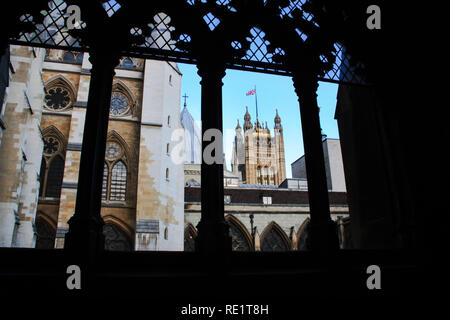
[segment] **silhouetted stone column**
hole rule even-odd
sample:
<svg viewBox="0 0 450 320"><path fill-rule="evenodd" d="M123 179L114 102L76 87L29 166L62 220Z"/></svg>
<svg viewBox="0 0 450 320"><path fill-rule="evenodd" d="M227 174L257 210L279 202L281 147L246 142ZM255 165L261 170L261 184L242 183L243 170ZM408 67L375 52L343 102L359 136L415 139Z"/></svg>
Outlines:
<svg viewBox="0 0 450 320"><path fill-rule="evenodd" d="M224 198L223 175L223 155L221 151L216 157L221 159L220 163L207 164L202 152L201 177L201 219L198 225L198 236L196 239L196 250L205 253L218 253L231 251L231 240L228 232L229 228L227 223L224 218ZM221 65L198 63L198 73L201 77L201 107L202 129L202 137L204 137L205 132L210 129L216 129L222 132L222 79L225 74L225 67ZM202 151L214 141L205 141L202 138ZM223 140L220 136L220 141L216 141L218 145L223 146Z"/></svg>
<svg viewBox="0 0 450 320"><path fill-rule="evenodd" d="M92 52L89 59L92 64L91 75L81 154L75 212L68 222L69 230L65 237L65 249L85 258L91 258L104 249L104 237L102 232L104 223L100 215L101 204L102 181L104 166L104 162L112 85L115 67L119 61L118 56L113 56L112 52Z"/></svg>
<svg viewBox="0 0 450 320"><path fill-rule="evenodd" d="M316 77L298 73L294 73L293 78L293 82L300 104L300 112L304 146L306 170L308 183L308 189L310 212L311 219L309 232L310 242L310 250L323 251L337 250L339 246L336 227L330 216L328 193L325 164L323 150L319 116L319 109L317 103L317 93L318 84Z"/></svg>

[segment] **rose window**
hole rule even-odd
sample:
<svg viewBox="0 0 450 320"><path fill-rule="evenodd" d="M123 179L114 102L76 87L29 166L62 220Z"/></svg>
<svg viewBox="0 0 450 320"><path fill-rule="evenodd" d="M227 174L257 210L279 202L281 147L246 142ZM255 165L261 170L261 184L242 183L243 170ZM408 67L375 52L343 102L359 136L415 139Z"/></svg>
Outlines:
<svg viewBox="0 0 450 320"><path fill-rule="evenodd" d="M50 109L55 110L60 110L66 108L70 103L70 96L68 92L65 88L61 87L53 87L48 90L46 95L45 96L45 106Z"/></svg>
<svg viewBox="0 0 450 320"><path fill-rule="evenodd" d="M51 137L46 137L44 140L44 153L50 155L58 151L59 147L59 142L56 138L49 136Z"/></svg>
<svg viewBox="0 0 450 320"><path fill-rule="evenodd" d="M128 100L123 94L116 92L112 95L111 99L110 110L110 114L115 116L124 114L128 111L129 107Z"/></svg>

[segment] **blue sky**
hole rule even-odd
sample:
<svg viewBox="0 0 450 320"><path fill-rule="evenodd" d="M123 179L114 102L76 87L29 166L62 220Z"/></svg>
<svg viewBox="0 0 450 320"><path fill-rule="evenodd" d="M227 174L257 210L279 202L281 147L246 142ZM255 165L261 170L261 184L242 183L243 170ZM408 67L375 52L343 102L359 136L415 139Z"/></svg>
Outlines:
<svg viewBox="0 0 450 320"><path fill-rule="evenodd" d="M258 112L259 120L266 121L273 134L275 111L277 107L284 133L286 172L287 177L291 177L291 168L290 164L304 154L298 100L290 77L272 75L260 73L234 70L228 69L223 80L223 115L224 149L226 156L227 168L231 169L230 165L232 142L238 117L242 127L246 105L254 123L256 118L255 101L255 96L246 96L246 93L256 87L258 103ZM318 104L321 109L320 113L321 125L324 133L330 138L339 138L336 120L333 119L336 105L336 98L338 85L333 83L320 82L318 90ZM188 64L178 64L179 68L183 75L181 89L181 95L188 94L187 104L188 109L195 120L201 120L201 93L200 78L197 74L197 66ZM184 101L182 97L180 107L183 108Z"/></svg>

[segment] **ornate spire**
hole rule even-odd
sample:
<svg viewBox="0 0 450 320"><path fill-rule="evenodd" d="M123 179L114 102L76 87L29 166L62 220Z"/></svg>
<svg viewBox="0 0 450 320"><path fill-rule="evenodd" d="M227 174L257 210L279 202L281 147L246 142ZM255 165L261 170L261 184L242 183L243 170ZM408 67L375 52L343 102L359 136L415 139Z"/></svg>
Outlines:
<svg viewBox="0 0 450 320"><path fill-rule="evenodd" d="M281 118L280 118L278 113L278 109L276 109L276 115L274 119L275 127L275 129L280 128L280 129L282 128L281 123Z"/></svg>
<svg viewBox="0 0 450 320"><path fill-rule="evenodd" d="M250 121L251 117L248 111L248 106L246 106L246 112L244 116L244 120L246 121Z"/></svg>
<svg viewBox="0 0 450 320"><path fill-rule="evenodd" d="M248 111L248 106L246 106L246 112L244 116L244 131L249 130L247 129L252 129L253 127L252 123L251 122L251 117Z"/></svg>
<svg viewBox="0 0 450 320"><path fill-rule="evenodd" d="M237 119L237 123L236 130L241 129L239 122L239 119Z"/></svg>
<svg viewBox="0 0 450 320"><path fill-rule="evenodd" d="M277 125L277 123L281 123L281 120L278 113L278 109L276 107L276 115L274 119L274 121Z"/></svg>

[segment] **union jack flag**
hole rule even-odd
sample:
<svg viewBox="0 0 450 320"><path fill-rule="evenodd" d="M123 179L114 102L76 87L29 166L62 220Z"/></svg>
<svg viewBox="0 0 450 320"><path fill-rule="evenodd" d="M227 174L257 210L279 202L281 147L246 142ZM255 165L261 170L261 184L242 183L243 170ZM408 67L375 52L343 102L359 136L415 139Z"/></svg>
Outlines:
<svg viewBox="0 0 450 320"><path fill-rule="evenodd" d="M256 89L254 89L246 93L246 96L252 95L256 93Z"/></svg>

